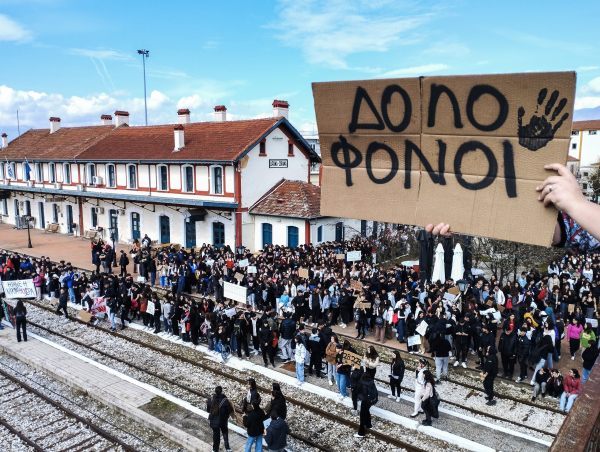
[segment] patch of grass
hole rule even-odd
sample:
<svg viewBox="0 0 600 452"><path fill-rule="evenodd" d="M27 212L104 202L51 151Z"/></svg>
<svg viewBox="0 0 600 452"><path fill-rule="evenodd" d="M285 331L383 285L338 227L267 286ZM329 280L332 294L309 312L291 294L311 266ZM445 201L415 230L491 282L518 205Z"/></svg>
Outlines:
<svg viewBox="0 0 600 452"><path fill-rule="evenodd" d="M148 403L139 408L142 410L158 418L162 418L166 414L173 411L180 409L178 405L168 400L158 396L156 396Z"/></svg>

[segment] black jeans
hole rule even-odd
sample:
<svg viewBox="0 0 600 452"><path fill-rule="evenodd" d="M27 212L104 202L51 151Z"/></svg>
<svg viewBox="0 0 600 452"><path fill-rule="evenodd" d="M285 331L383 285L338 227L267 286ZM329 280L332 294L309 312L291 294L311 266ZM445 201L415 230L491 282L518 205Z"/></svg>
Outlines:
<svg viewBox="0 0 600 452"><path fill-rule="evenodd" d="M126 321L129 322L129 316L128 318L129 312L129 310L123 307L121 311L121 316L120 316L122 327L120 328L125 329L125 323Z"/></svg>
<svg viewBox="0 0 600 452"><path fill-rule="evenodd" d="M56 314L60 314L60 312L62 309L64 313L66 318L68 318L67 306L65 305L60 305L59 303L57 310L56 309Z"/></svg>
<svg viewBox="0 0 600 452"><path fill-rule="evenodd" d="M237 337L237 352L238 358L242 358L242 346L246 357L249 357L249 348L248 343L247 336L248 335L244 334L240 337Z"/></svg>
<svg viewBox="0 0 600 452"><path fill-rule="evenodd" d="M370 405L364 401L361 402L360 417L360 424L358 434L364 437L365 433L365 428L372 428L370 409Z"/></svg>
<svg viewBox="0 0 600 452"><path fill-rule="evenodd" d="M468 348L468 344L466 343L464 344L456 344L456 349L457 357L456 355L457 362L466 362L467 360Z"/></svg>
<svg viewBox="0 0 600 452"><path fill-rule="evenodd" d="M505 374L507 374L511 375L514 373L514 369L515 359L510 357L510 355L505 354L501 354L502 366Z"/></svg>
<svg viewBox="0 0 600 452"><path fill-rule="evenodd" d="M483 385L486 393L491 400L493 397L493 386L496 375L489 375L487 376L486 376L483 382Z"/></svg>
<svg viewBox="0 0 600 452"><path fill-rule="evenodd" d="M357 410L358 402L357 398L358 394L358 390L352 390L351 398L352 398L353 409L356 410ZM349 378L349 376L346 377Z"/></svg>
<svg viewBox="0 0 600 452"><path fill-rule="evenodd" d="M526 379L527 377L527 371L528 367L527 362L527 358L520 358L520 356L518 360L519 362L520 369L520 373L519 377L522 379Z"/></svg>
<svg viewBox="0 0 600 452"><path fill-rule="evenodd" d="M17 341L21 343L21 330L22 328L23 337L24 341L27 341L26 322L26 318L24 317L22 318L16 318L16 327Z"/></svg>
<svg viewBox="0 0 600 452"><path fill-rule="evenodd" d="M272 348L270 345L266 346L262 345L261 346L261 347L264 364L268 364L267 355L272 366L274 366L274 358Z"/></svg>
<svg viewBox="0 0 600 452"><path fill-rule="evenodd" d="M395 396L400 397L401 393L401 383L399 378L397 379L390 376L390 384L392 396ZM397 394L396 396L396 392L397 390Z"/></svg>
<svg viewBox="0 0 600 452"><path fill-rule="evenodd" d="M425 421L430 424L432 421L431 416L431 412L426 403L425 407L422 402L421 407L424 412L426 417Z"/></svg>
<svg viewBox="0 0 600 452"><path fill-rule="evenodd" d="M220 445L220 433L222 433L223 437L224 444L226 449L229 449L228 432L228 426L217 428L212 428L213 432L213 451L218 452Z"/></svg>
<svg viewBox="0 0 600 452"><path fill-rule="evenodd" d="M160 333L161 329L161 327L160 314L157 316L153 316L154 324L155 330L154 328L154 333ZM198 343L194 344L197 345L197 344Z"/></svg>
<svg viewBox="0 0 600 452"><path fill-rule="evenodd" d="M322 357L314 353L310 355L309 368L309 374L312 374L313 366L315 369L316 375L318 378L321 376L322 362Z"/></svg>

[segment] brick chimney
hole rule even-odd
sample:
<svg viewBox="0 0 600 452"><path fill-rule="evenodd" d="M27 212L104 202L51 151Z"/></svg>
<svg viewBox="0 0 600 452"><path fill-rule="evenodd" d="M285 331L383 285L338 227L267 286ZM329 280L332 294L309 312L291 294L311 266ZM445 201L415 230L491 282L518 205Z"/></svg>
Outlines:
<svg viewBox="0 0 600 452"><path fill-rule="evenodd" d="M4 133L1 135L2 139L2 148L6 148L7 146L8 138L7 140L7 135L8 134Z"/></svg>
<svg viewBox="0 0 600 452"><path fill-rule="evenodd" d="M274 100L272 105L273 107L273 117L278 117L282 116L288 119L289 109L289 105L287 101L281 100Z"/></svg>
<svg viewBox="0 0 600 452"><path fill-rule="evenodd" d="M102 125L112 125L112 116L110 115L101 115L101 121Z"/></svg>
<svg viewBox="0 0 600 452"><path fill-rule="evenodd" d="M227 109L224 105L214 106L214 111L215 121L218 122L222 122L226 121L226 113Z"/></svg>
<svg viewBox="0 0 600 452"><path fill-rule="evenodd" d="M116 120L116 125L117 127L124 124L129 125L129 113L125 111L115 111L114 113Z"/></svg>
<svg viewBox="0 0 600 452"><path fill-rule="evenodd" d="M177 111L178 117L178 123L181 124L189 124L190 122L190 110L188 109L180 109Z"/></svg>
<svg viewBox="0 0 600 452"><path fill-rule="evenodd" d="M50 120L50 132L51 134L59 130L61 126L60 124L61 120L60 118L56 117L51 117Z"/></svg>
<svg viewBox="0 0 600 452"><path fill-rule="evenodd" d="M173 152L177 152L181 150L184 146L185 145L184 140L184 126L181 124L179 124L174 127L174 132L175 146Z"/></svg>

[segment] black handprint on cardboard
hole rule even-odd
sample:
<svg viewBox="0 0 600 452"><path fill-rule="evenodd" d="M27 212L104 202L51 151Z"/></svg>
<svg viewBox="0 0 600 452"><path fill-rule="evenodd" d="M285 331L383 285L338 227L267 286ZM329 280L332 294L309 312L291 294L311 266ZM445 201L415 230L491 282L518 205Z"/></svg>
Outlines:
<svg viewBox="0 0 600 452"><path fill-rule="evenodd" d="M560 93L556 90L552 93L546 105L543 115L539 116L537 114L546 97L548 90L544 87L539 93L535 114L530 119L529 124L523 125L522 120L526 110L521 106L518 111L518 128L519 144L524 147L532 151L536 151L547 145L553 139L556 132L562 125L565 120L569 117L569 113L565 113L553 127L553 123L557 117L562 111L567 103L567 98L561 99L549 120L548 118Z"/></svg>

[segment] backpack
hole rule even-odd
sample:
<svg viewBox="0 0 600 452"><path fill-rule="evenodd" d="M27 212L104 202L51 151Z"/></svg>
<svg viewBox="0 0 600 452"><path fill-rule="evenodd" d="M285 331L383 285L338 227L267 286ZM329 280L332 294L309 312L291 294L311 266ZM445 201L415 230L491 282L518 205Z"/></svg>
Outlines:
<svg viewBox="0 0 600 452"><path fill-rule="evenodd" d="M273 340L272 345L274 348L277 347L278 341L277 333L273 331Z"/></svg>
<svg viewBox="0 0 600 452"><path fill-rule="evenodd" d="M375 405L378 401L378 392L374 382L375 381L371 380L367 383L363 383L363 401L371 405Z"/></svg>
<svg viewBox="0 0 600 452"><path fill-rule="evenodd" d="M356 309L354 314L354 318L357 323L360 319L360 310L358 309Z"/></svg>
<svg viewBox="0 0 600 452"><path fill-rule="evenodd" d="M384 321L382 316L377 316L375 319L375 326L379 328L382 328L384 325Z"/></svg>

